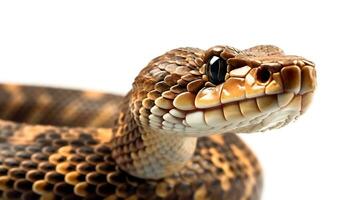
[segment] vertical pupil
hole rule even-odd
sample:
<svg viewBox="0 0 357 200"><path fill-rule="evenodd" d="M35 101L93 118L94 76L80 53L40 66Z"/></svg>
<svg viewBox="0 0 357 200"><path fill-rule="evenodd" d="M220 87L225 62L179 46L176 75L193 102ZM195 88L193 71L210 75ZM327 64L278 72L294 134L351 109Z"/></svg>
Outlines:
<svg viewBox="0 0 357 200"><path fill-rule="evenodd" d="M217 57L213 57L208 67L207 73L210 80L213 84L219 84L225 81L225 77L227 70L227 65L225 61L225 60L222 59Z"/></svg>

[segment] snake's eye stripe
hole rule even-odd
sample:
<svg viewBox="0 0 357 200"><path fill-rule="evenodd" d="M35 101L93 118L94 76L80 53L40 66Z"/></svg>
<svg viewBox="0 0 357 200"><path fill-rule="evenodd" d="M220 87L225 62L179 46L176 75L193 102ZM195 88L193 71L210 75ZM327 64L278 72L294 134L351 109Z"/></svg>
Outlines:
<svg viewBox="0 0 357 200"><path fill-rule="evenodd" d="M206 73L209 79L209 81L216 85L224 82L225 80L225 76L227 72L227 64L225 60L219 57L215 56L213 56L210 60L206 69Z"/></svg>

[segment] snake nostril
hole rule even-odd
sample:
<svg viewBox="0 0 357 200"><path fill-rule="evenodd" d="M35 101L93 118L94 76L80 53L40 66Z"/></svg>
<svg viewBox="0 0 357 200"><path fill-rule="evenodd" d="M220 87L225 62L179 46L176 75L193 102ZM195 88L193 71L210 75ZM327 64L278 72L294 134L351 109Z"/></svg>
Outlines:
<svg viewBox="0 0 357 200"><path fill-rule="evenodd" d="M256 77L259 82L261 83L265 83L269 81L271 74L271 72L266 68L258 68Z"/></svg>

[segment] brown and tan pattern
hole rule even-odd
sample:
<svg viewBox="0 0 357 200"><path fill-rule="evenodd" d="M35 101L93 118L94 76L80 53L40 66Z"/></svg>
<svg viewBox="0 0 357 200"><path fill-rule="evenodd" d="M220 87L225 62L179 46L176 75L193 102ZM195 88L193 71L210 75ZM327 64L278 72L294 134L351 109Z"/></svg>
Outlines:
<svg viewBox="0 0 357 200"><path fill-rule="evenodd" d="M228 46L216 46L205 51L193 48L184 48L176 49L154 59L143 69L135 80L131 91L125 96L53 88L13 85L0 85L0 158L0 199L191 199L226 199L249 200L259 199L262 185L262 173L258 161L250 150L234 133L247 133L263 131L284 126L297 118L304 113L311 102L316 83L315 67L313 63L301 57L284 55L282 50L274 46L264 45L241 51Z"/></svg>

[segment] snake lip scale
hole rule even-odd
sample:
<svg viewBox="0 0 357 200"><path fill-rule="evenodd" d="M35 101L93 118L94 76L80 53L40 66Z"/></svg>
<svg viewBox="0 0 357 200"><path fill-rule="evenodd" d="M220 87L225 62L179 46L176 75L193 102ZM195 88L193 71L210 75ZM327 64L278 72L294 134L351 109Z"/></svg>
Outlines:
<svg viewBox="0 0 357 200"><path fill-rule="evenodd" d="M302 57L287 55L278 47L270 45L260 45L244 50L240 50L227 46L215 46L206 50L195 48L177 48L153 59L139 74L134 80L132 89L124 96L96 92L57 88L8 84L0 84L0 199L124 199L131 200L154 199L193 199L197 200L212 199L260 200L262 185L262 170L257 159L236 133L246 133L261 132L285 126L305 113L311 103L316 86L316 73L314 63Z"/></svg>

